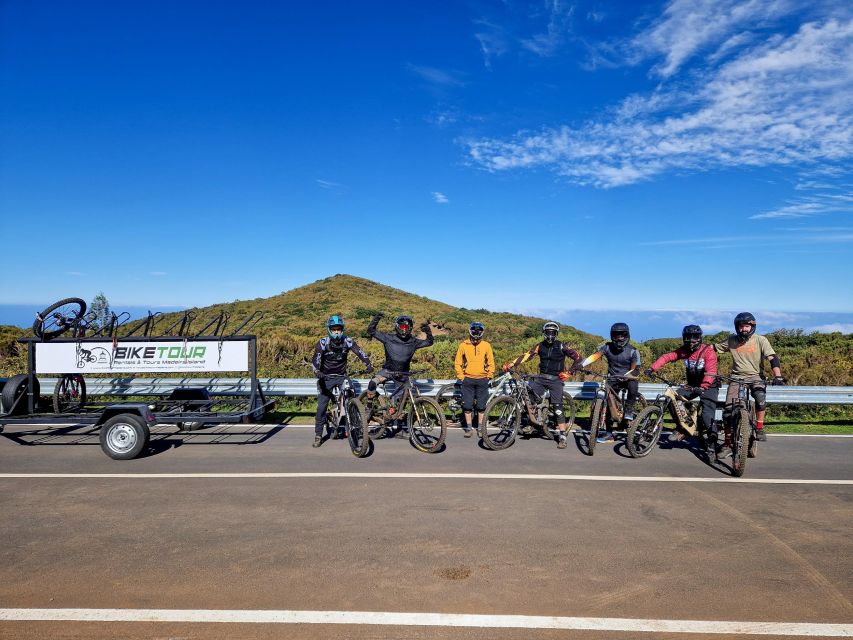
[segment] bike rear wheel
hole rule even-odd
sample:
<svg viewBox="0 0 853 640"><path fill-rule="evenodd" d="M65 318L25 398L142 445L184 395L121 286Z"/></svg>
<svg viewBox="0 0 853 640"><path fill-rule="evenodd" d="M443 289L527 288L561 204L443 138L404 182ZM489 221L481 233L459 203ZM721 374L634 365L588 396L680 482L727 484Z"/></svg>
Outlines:
<svg viewBox="0 0 853 640"><path fill-rule="evenodd" d="M416 397L408 413L409 436L413 445L419 450L426 453L435 453L442 449L447 433L447 427L441 407L434 399L427 397Z"/></svg>
<svg viewBox="0 0 853 640"><path fill-rule="evenodd" d="M82 317L86 310L87 306L84 300L77 298L67 298L52 304L38 315L33 325L33 331L36 337L45 341L55 338L69 330L73 322Z"/></svg>
<svg viewBox="0 0 853 640"><path fill-rule="evenodd" d="M53 400L54 412L61 413L76 412L82 410L86 402L86 384L82 375L78 374L63 374L56 384L54 389Z"/></svg>
<svg viewBox="0 0 853 640"><path fill-rule="evenodd" d="M588 455L593 456L595 451L596 441L599 433L602 429L606 429L607 409L606 402L601 398L597 398L594 402L588 436Z"/></svg>
<svg viewBox="0 0 853 640"><path fill-rule="evenodd" d="M642 410L628 427L626 434L626 446L631 456L635 458L645 457L651 452L659 440L663 426L664 416L663 409L657 405L651 405Z"/></svg>
<svg viewBox="0 0 853 640"><path fill-rule="evenodd" d="M573 398L567 395L563 395L563 409L565 421L566 433L573 428L576 416L576 405ZM546 416L543 426L543 434L545 438L552 440L556 438L559 431L557 428L556 415L552 421L551 416Z"/></svg>
<svg viewBox="0 0 853 640"><path fill-rule="evenodd" d="M736 477L741 477L745 474L746 462L748 457L749 443L751 428L749 417L749 413L744 409L740 409L734 416L736 421L734 425L732 437L732 474Z"/></svg>
<svg viewBox="0 0 853 640"><path fill-rule="evenodd" d="M480 419L480 435L484 445L491 450L502 450L512 445L515 440L521 422L521 407L512 396L503 395L493 398L487 405Z"/></svg>
<svg viewBox="0 0 853 640"><path fill-rule="evenodd" d="M365 456L368 452L370 443L370 438L367 432L367 420L364 408L357 398L351 398L346 405L346 421L348 441L352 452L356 457L361 458Z"/></svg>
<svg viewBox="0 0 853 640"><path fill-rule="evenodd" d="M460 387L453 383L441 386L436 396L436 400L442 409L446 422L450 424L462 424L463 418L462 399Z"/></svg>

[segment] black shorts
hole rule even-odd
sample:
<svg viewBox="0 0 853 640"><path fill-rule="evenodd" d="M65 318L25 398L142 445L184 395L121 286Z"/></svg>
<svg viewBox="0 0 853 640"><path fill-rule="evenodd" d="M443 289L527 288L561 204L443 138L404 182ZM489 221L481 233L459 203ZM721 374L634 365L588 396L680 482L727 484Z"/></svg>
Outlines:
<svg viewBox="0 0 853 640"><path fill-rule="evenodd" d="M461 387L463 409L466 413L472 411L475 405L475 399L477 412L484 412L488 397L488 379L475 379L467 377L463 379Z"/></svg>

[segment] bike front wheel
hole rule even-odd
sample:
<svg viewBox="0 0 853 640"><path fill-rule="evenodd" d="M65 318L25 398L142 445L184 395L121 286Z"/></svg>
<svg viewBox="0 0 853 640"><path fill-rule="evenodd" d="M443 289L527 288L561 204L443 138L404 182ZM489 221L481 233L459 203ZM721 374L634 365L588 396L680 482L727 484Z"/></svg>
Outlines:
<svg viewBox="0 0 853 640"><path fill-rule="evenodd" d="M69 330L77 319L82 317L87 308L85 300L77 298L67 298L54 303L37 315L36 319L33 325L33 331L36 337L42 340L47 341L55 338Z"/></svg>
<svg viewBox="0 0 853 640"><path fill-rule="evenodd" d="M86 402L86 384L82 375L78 374L63 374L56 384L54 389L53 400L54 411L57 413L64 413L77 412L83 409Z"/></svg>
<svg viewBox="0 0 853 640"><path fill-rule="evenodd" d="M351 398L346 405L346 424L348 440L352 452L357 458L362 458L368 453L370 442L370 438L367 432L367 420L365 410L360 401L355 398Z"/></svg>
<svg viewBox="0 0 853 640"><path fill-rule="evenodd" d="M641 411L628 427L626 434L626 446L631 456L635 458L645 457L651 452L659 440L663 426L664 416L663 409L657 405L651 405Z"/></svg>
<svg viewBox="0 0 853 640"><path fill-rule="evenodd" d="M732 474L736 477L741 477L744 475L748 456L751 426L748 412L744 409L740 409L734 416L736 421L734 425L732 437Z"/></svg>
<svg viewBox="0 0 853 640"><path fill-rule="evenodd" d="M369 438L374 439L378 439L382 438L386 435L387 429L384 424L385 414L388 405L387 398L377 393L372 399L368 397L368 392L364 391L357 397L365 412L365 425Z"/></svg>
<svg viewBox="0 0 853 640"><path fill-rule="evenodd" d="M417 450L427 453L435 453L441 450L447 435L447 427L441 407L434 399L427 397L416 397L408 413L408 423L410 440Z"/></svg>
<svg viewBox="0 0 853 640"><path fill-rule="evenodd" d="M521 410L519 405L513 397L504 395L493 398L487 405L480 419L480 435L484 445L491 450L502 450L510 446L515 440L521 422Z"/></svg>
<svg viewBox="0 0 853 640"><path fill-rule="evenodd" d="M601 398L597 398L594 402L592 412L590 427L588 435L588 455L593 456L595 450L596 442L599 432L606 429L607 409L606 402Z"/></svg>

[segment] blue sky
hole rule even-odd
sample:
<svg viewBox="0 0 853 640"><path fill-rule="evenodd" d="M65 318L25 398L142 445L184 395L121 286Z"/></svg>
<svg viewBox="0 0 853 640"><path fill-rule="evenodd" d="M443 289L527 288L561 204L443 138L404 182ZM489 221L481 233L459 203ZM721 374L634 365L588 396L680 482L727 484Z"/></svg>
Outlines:
<svg viewBox="0 0 853 640"><path fill-rule="evenodd" d="M3 234L1 303L42 305L61 297L106 294L114 306L188 306L271 295L337 273L352 273L467 308L538 309L853 311L853 4L827 0L672 0L664 2L507 2L430 3L107 2L7 2L0 5L0 200Z"/></svg>

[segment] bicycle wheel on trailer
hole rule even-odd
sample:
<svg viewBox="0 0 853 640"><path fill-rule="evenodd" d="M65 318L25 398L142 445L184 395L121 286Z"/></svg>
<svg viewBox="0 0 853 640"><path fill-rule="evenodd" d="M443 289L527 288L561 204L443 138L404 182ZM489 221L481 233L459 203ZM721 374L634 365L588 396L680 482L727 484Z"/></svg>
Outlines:
<svg viewBox="0 0 853 640"><path fill-rule="evenodd" d="M442 410L436 401L431 398L422 396L415 399L408 412L408 418L409 436L412 443L418 450L428 453L435 453L442 449L446 436L447 427Z"/></svg>
<svg viewBox="0 0 853 640"><path fill-rule="evenodd" d="M749 444L749 440L751 428L748 412L744 409L740 409L734 416L736 421L734 425L732 437L732 474L736 477L741 477L744 475L748 456Z"/></svg>
<svg viewBox="0 0 853 640"><path fill-rule="evenodd" d="M366 427L367 423L365 411L358 399L351 398L346 405L346 419L348 440L352 453L357 457L361 458L365 456L369 450L370 440Z"/></svg>
<svg viewBox="0 0 853 640"><path fill-rule="evenodd" d="M635 458L645 457L653 450L660 437L664 419L663 409L657 405L651 405L642 410L628 428L626 434L626 446L631 456Z"/></svg>
<svg viewBox="0 0 853 640"><path fill-rule="evenodd" d="M512 396L505 395L495 397L488 403L480 420L480 435L484 445L491 450L502 450L512 445L515 440L521 422L521 408Z"/></svg>
<svg viewBox="0 0 853 640"><path fill-rule="evenodd" d="M36 337L45 341L55 338L69 330L74 322L85 313L87 306L84 300L77 298L67 298L54 303L37 315L36 319L33 325L33 331Z"/></svg>
<svg viewBox="0 0 853 640"><path fill-rule="evenodd" d="M81 411L86 403L86 384L82 375L78 374L63 374L56 384L54 389L53 400L54 411L57 413L69 413Z"/></svg>

